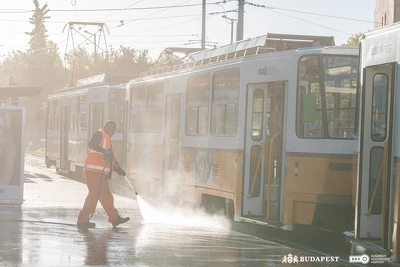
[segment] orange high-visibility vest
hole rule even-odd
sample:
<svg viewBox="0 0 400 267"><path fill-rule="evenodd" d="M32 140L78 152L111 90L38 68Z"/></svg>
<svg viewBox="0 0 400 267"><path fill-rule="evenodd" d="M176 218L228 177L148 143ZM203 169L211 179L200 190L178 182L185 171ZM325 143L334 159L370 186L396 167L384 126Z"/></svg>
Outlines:
<svg viewBox="0 0 400 267"><path fill-rule="evenodd" d="M93 172L102 173L104 168L104 175L108 175L111 171L112 173L112 163L110 167L110 162L104 159L104 154L90 149L85 162L83 174L87 171ZM103 148L107 150L111 149L111 139L109 135L102 129L98 130L102 133L102 139L99 145Z"/></svg>

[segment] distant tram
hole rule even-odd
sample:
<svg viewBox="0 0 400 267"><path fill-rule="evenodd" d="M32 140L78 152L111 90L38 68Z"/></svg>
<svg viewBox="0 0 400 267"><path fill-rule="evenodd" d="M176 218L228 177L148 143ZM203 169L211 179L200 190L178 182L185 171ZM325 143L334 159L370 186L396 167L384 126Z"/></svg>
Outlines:
<svg viewBox="0 0 400 267"><path fill-rule="evenodd" d="M357 131L359 146L356 215L355 237L374 244L387 251L392 251L393 261L400 262L400 144L400 93L399 74L400 36L400 22L392 25L365 33L360 43L360 71L360 77L361 99L359 131Z"/></svg>
<svg viewBox="0 0 400 267"><path fill-rule="evenodd" d="M59 173L81 175L88 150L87 144L89 139L93 133L102 127L106 120L115 120L117 124L116 134L112 137L113 143L113 148L116 157L122 165L123 153L123 133L125 118L125 104L126 82L130 79L129 77L102 74L84 79L78 81L75 87L58 90L48 97L48 103L46 147L46 152L45 161L48 168L54 165Z"/></svg>
<svg viewBox="0 0 400 267"><path fill-rule="evenodd" d="M202 205L209 210L224 210L225 214L236 220L276 226L292 231L296 224L309 225L341 231L351 228L354 217L352 201L354 133L357 98L358 48L336 47L332 37L268 34L222 47L190 54L188 63L153 70L142 74L140 78L131 80L127 87L128 104L126 130L125 167L129 177L135 184L139 192L151 196L176 199L180 201Z"/></svg>

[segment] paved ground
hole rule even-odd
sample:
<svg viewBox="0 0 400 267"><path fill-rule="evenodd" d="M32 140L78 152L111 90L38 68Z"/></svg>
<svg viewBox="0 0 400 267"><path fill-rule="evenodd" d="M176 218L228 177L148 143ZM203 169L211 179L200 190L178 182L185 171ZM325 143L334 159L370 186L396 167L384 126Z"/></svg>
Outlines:
<svg viewBox="0 0 400 267"><path fill-rule="evenodd" d="M111 227L100 204L92 220L97 223L97 228L84 231L80 230L75 226L77 215L86 196L86 188L84 184L57 175L53 169L45 169L42 158L27 156L25 171L25 201L20 210L0 206L0 266L87 266L91 265L106 266L228 266L290 266L294 264L282 264L282 257L290 253L297 256L312 256L310 252L301 251L229 230L229 221L218 217L210 217L199 211L169 207L155 208L140 202L143 217L139 211L137 201L115 195L116 205L122 216L129 216L132 220L116 229ZM328 264L310 263L302 263L301 266L346 266L339 263Z"/></svg>

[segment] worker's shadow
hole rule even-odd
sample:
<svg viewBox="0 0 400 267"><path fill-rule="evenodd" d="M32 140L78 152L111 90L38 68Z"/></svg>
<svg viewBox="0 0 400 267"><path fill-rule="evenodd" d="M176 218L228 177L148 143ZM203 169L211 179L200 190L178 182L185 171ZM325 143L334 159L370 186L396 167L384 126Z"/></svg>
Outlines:
<svg viewBox="0 0 400 267"><path fill-rule="evenodd" d="M114 230L108 230L104 232L96 233L97 232L92 232L88 229L80 229L79 231L83 236L87 247L85 263L87 265L108 265L108 251L109 241L113 234Z"/></svg>

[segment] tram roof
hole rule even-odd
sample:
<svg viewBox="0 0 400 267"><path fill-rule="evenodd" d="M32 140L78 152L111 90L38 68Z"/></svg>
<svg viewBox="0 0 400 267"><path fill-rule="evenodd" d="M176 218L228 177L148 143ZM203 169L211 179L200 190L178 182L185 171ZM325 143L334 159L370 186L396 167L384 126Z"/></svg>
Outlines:
<svg viewBox="0 0 400 267"><path fill-rule="evenodd" d="M267 33L267 34L251 38L216 48L195 52L189 55L188 62L193 62L236 52L246 50L252 48L262 48L266 52L270 52L290 50L307 47L335 46L334 37L330 36L322 36L300 35L287 34Z"/></svg>
<svg viewBox="0 0 400 267"><path fill-rule="evenodd" d="M5 97L29 97L38 96L40 93L42 89L42 87L17 87L11 86L13 87L0 87L0 96Z"/></svg>
<svg viewBox="0 0 400 267"><path fill-rule="evenodd" d="M364 39L366 37L368 37L376 35L387 32L398 30L400 29L400 22L397 22L392 24L380 27L381 28L374 29L364 33L361 38L362 39Z"/></svg>
<svg viewBox="0 0 400 267"><path fill-rule="evenodd" d="M279 53L311 53L324 53L328 54L333 53L339 49L346 54L345 50L351 51L358 48L341 47L335 46L334 38L325 36L297 35L269 33L265 35L252 38L228 45L212 49L196 52L189 55L188 62L171 66L157 68L141 73L139 77L130 81L142 81L150 78L160 77L168 75L181 73L193 68L210 64L215 64L226 61L232 62L233 59L253 58L252 56L265 54L275 56ZM348 53L352 55L355 53Z"/></svg>
<svg viewBox="0 0 400 267"><path fill-rule="evenodd" d="M275 58L278 56L286 57L292 55L306 55L310 54L333 55L354 56L358 56L359 47L341 46L330 46L326 47L306 47L293 50L277 51L269 53L253 54L245 56L234 58L225 58L221 60L213 62L207 62L201 61L183 64L165 68L161 71L156 70L154 71L149 71L146 75L142 75L138 78L133 79L128 83L137 83L148 82L152 80L161 79L167 77L179 75L193 71L201 70L205 68L209 68L216 67L220 66L224 64L234 64L246 60L267 60L270 58Z"/></svg>
<svg viewBox="0 0 400 267"><path fill-rule="evenodd" d="M104 89L118 89L125 90L126 88L126 84L94 84L96 85L91 85L83 87L80 87L76 89L70 90L58 90L48 96L48 99L59 98L59 97L75 95L90 91L98 91Z"/></svg>
<svg viewBox="0 0 400 267"><path fill-rule="evenodd" d="M134 77L131 75L126 75L107 73L97 75L77 80L76 84L73 86L68 86L61 89L55 90L54 93L55 94L69 93L84 90L82 89L94 88L115 87L121 87L125 85L128 81Z"/></svg>
<svg viewBox="0 0 400 267"><path fill-rule="evenodd" d="M398 22L393 24L385 26L381 28L375 29L368 32L364 33L360 39L360 45L362 54L362 58L361 63L363 67L372 66L396 62L400 62L400 22Z"/></svg>

